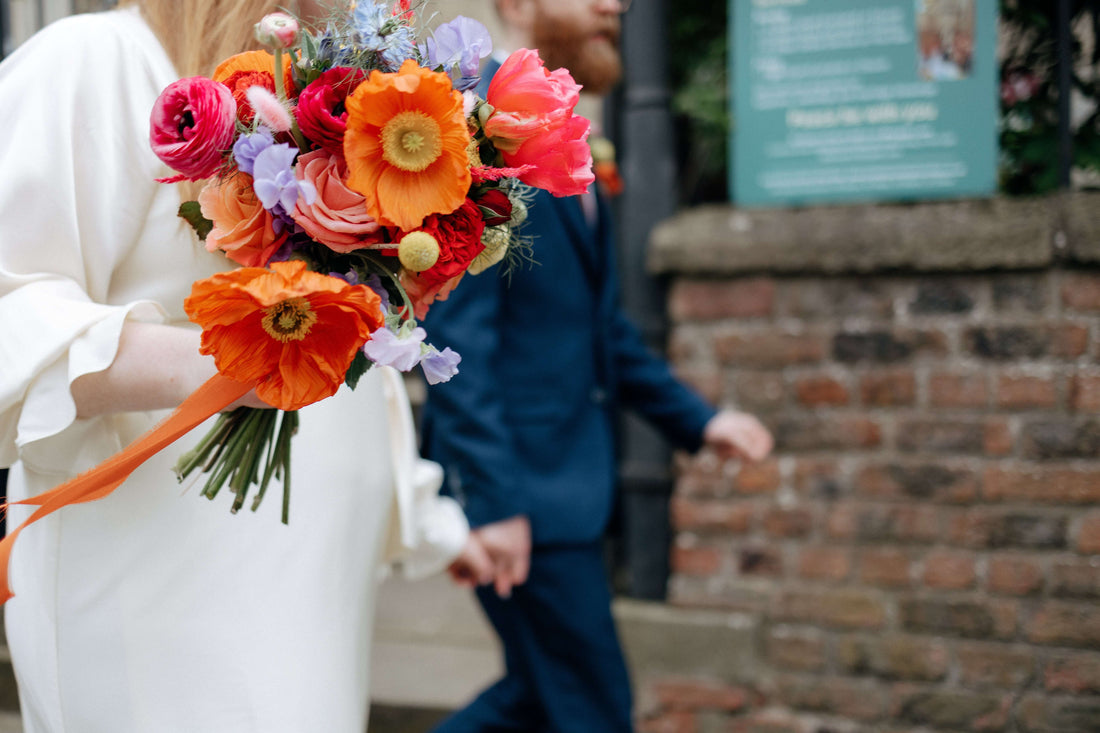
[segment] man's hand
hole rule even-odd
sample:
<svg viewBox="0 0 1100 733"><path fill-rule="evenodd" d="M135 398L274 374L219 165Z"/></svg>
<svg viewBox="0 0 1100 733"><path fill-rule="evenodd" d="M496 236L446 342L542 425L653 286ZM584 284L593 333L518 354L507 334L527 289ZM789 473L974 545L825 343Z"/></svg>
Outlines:
<svg viewBox="0 0 1100 733"><path fill-rule="evenodd" d="M526 516L521 515L478 527L472 533L488 553L493 565L493 583L497 594L502 598L508 598L514 586L521 585L526 581L530 567L531 535L530 523Z"/></svg>
<svg viewBox="0 0 1100 733"><path fill-rule="evenodd" d="M747 413L727 409L720 412L707 423L704 430L704 442L713 448L721 459L740 458L756 461L763 460L773 449L773 439L771 434L757 418Z"/></svg>
<svg viewBox="0 0 1100 733"><path fill-rule="evenodd" d="M479 585L485 585L494 581L494 567L493 562L488 552L475 534L471 532L463 549L459 555L448 568L448 572L457 585L471 589Z"/></svg>

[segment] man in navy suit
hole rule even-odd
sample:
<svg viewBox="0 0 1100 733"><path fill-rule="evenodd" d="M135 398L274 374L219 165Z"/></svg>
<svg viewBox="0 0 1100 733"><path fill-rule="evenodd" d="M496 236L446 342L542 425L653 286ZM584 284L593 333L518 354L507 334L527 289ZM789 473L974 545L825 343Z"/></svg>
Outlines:
<svg viewBox="0 0 1100 733"><path fill-rule="evenodd" d="M729 410L718 412L675 379L665 362L647 351L639 334L619 308L610 217L603 200L593 194L559 199L540 191L533 202L524 234L534 236L532 263L514 268L507 278L497 268L465 279L446 301L435 302L425 322L437 347L449 346L462 355L461 378L430 388L423 416L423 453L445 466L448 490L459 500L496 567L495 588L478 588L477 596L503 644L507 675L435 729L439 733L510 731L529 733L613 733L632 730L629 680L610 611L611 599L601 543L615 497L615 413L620 406L635 410L659 428L674 445L693 451L708 443L722 455L759 460L771 450L771 435L753 416ZM622 75L618 46L621 0L496 0L510 50L536 47L550 69L565 67L588 92L605 93ZM500 60L483 77L483 90Z"/></svg>

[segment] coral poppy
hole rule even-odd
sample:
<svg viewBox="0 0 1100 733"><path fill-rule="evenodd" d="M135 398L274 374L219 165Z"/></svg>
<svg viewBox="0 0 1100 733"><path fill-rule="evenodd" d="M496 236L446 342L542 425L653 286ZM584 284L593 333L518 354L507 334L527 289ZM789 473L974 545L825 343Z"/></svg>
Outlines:
<svg viewBox="0 0 1100 733"><path fill-rule="evenodd" d="M371 332L385 325L378 295L363 285L351 286L342 279L308 271L302 261L273 263L269 269L247 267L221 273L195 283L183 306L191 320L202 327L201 353L213 355L220 374L237 381L256 384L256 394L264 401L282 410L295 410L336 393L357 351L370 339Z"/></svg>
<svg viewBox="0 0 1100 733"><path fill-rule="evenodd" d="M224 61L215 69L212 79L225 85L230 89L237 104L238 120L245 126L250 126L254 116L254 111L246 96L248 89L254 86L260 86L273 93L276 91L274 76L274 56L266 51L251 51L235 55ZM293 96L294 90L290 54L282 54L282 61L285 90L289 96Z"/></svg>
<svg viewBox="0 0 1100 733"><path fill-rule="evenodd" d="M464 203L471 180L467 154L470 136L463 114L463 97L452 86L449 76L422 68L414 60L407 60L395 74L372 71L368 80L359 85L346 101L348 113L344 149L349 173L348 186L366 196L368 213L383 225L396 226L407 231L417 228L428 214L448 214Z"/></svg>

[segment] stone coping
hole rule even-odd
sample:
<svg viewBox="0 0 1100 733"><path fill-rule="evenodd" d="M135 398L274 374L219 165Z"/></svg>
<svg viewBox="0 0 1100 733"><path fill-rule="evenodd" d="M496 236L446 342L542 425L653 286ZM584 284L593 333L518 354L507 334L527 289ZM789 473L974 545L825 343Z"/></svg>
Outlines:
<svg viewBox="0 0 1100 733"><path fill-rule="evenodd" d="M1062 263L1100 265L1100 192L1070 192L1038 197L982 199L894 204L871 204L773 209L744 209L717 203L684 210L657 225L651 234L647 268L655 274L719 276L755 272L800 273L869 273L881 271L971 271L995 269L1039 269Z"/></svg>

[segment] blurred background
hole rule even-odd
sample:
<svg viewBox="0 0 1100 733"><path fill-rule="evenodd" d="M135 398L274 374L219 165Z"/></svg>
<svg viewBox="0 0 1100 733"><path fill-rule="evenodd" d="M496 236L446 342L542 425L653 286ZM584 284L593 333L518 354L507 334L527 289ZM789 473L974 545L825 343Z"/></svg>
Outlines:
<svg viewBox="0 0 1100 733"><path fill-rule="evenodd" d="M995 175L986 195L747 207L731 201L731 18L735 4L754 2L636 0L624 19L625 82L608 101L584 103L616 144L626 189L617 199L624 298L651 342L709 399L758 413L778 437L775 456L757 466L672 455L641 424L625 423L620 509L607 547L617 590L616 612L634 677L640 730L655 733L896 733L982 731L1053 733L1100 731L1100 236L1099 3L1095 0L1000 0L994 78L976 108L994 105ZM372 731L421 731L499 674L495 644L471 599L441 580L415 584L387 581L377 616ZM0 0L5 53L46 21L103 5L94 0ZM488 0L433 2L441 21L462 13L495 25ZM17 709L9 670L4 670L0 708ZM934 13L936 0L906 2L905 7ZM845 6L896 6L891 0L845 1Z"/></svg>

